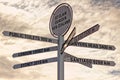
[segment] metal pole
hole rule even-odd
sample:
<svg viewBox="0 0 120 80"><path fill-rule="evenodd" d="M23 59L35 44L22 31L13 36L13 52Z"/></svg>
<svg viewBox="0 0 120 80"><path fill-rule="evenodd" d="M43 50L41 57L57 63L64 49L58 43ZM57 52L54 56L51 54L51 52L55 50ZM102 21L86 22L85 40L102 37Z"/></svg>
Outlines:
<svg viewBox="0 0 120 80"><path fill-rule="evenodd" d="M64 80L64 54L61 54L61 51L62 45L64 42L64 37L62 35L58 37L58 79L56 80Z"/></svg>

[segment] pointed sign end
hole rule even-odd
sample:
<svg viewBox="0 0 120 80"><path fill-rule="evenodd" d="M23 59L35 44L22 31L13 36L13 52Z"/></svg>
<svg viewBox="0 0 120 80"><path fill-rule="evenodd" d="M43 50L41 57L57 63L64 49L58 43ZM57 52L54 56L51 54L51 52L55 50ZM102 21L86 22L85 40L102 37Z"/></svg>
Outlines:
<svg viewBox="0 0 120 80"><path fill-rule="evenodd" d="M17 64L13 66L13 69L17 69L22 67L18 64Z"/></svg>
<svg viewBox="0 0 120 80"><path fill-rule="evenodd" d="M16 64L15 66L14 64L13 69L17 69Z"/></svg>
<svg viewBox="0 0 120 80"><path fill-rule="evenodd" d="M116 47L114 46L112 46L112 50L116 50Z"/></svg>
<svg viewBox="0 0 120 80"><path fill-rule="evenodd" d="M14 58L18 56L15 54L12 55L13 59Z"/></svg>
<svg viewBox="0 0 120 80"><path fill-rule="evenodd" d="M111 61L110 64L111 66L115 66L117 64L113 61Z"/></svg>
<svg viewBox="0 0 120 80"><path fill-rule="evenodd" d="M94 25L98 28L95 29L99 30L100 26L99 24Z"/></svg>
<svg viewBox="0 0 120 80"><path fill-rule="evenodd" d="M3 31L2 34L5 35L6 31Z"/></svg>
<svg viewBox="0 0 120 80"><path fill-rule="evenodd" d="M5 36L9 36L9 32L5 31L4 31L1 33Z"/></svg>

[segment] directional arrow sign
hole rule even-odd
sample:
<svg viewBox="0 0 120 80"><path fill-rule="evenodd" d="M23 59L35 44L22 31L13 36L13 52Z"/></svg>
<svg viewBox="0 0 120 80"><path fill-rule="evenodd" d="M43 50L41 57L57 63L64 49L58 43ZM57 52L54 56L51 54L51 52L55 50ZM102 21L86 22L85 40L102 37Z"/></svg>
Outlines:
<svg viewBox="0 0 120 80"><path fill-rule="evenodd" d="M27 67L36 65L49 63L54 62L58 61L57 60L57 57L52 57L54 58L51 58L40 60L30 62L18 64L14 65L13 68L15 69Z"/></svg>
<svg viewBox="0 0 120 80"><path fill-rule="evenodd" d="M43 37L32 35L25 34L13 32L8 31L4 31L3 33L5 36L9 36L14 37L27 39L41 41L53 43L57 43L57 40L55 39ZM98 44L85 42L75 42L75 38L74 37L69 45L76 46L84 47L93 48L101 49L110 50L115 50L116 49L115 46L111 45ZM77 40L76 41L80 40L76 38ZM77 37L77 36L76 35L76 37Z"/></svg>
<svg viewBox="0 0 120 80"><path fill-rule="evenodd" d="M99 44L94 43L82 42L76 42L71 45L73 46L77 46L90 48L102 49L109 50L115 50L116 49L115 46L111 45Z"/></svg>
<svg viewBox="0 0 120 80"><path fill-rule="evenodd" d="M13 57L18 57L30 55L40 53L48 52L57 50L57 46L52 46L54 47L50 47L39 49L33 50L22 52L17 53L13 54Z"/></svg>
<svg viewBox="0 0 120 80"><path fill-rule="evenodd" d="M20 33L12 32L8 31L4 31L3 34L3 35L8 36L20 38L28 39L40 41L49 42L53 43L57 43L57 41L58 40L49 38L38 36L32 35ZM87 36L97 31L98 31L99 27L99 24L96 24L96 25L85 31L78 35L72 39L71 43L77 42Z"/></svg>
<svg viewBox="0 0 120 80"><path fill-rule="evenodd" d="M76 28L74 26L74 28L67 39L63 44L62 48L61 53L67 48L70 43L70 42L74 36L76 32Z"/></svg>
<svg viewBox="0 0 120 80"><path fill-rule="evenodd" d="M70 61L72 62L76 62L79 63L77 62L81 63L85 62L86 63L90 63L88 64L92 63L90 64L100 65L111 66L115 66L115 62L114 61L100 60L92 59L82 58L78 58L69 54L66 55L70 57Z"/></svg>
<svg viewBox="0 0 120 80"><path fill-rule="evenodd" d="M72 62L79 63L87 67L92 68L92 63L85 61L87 62L83 62L77 61L78 58L74 56L67 53L63 53L66 55L64 57L66 58L64 58L66 62Z"/></svg>
<svg viewBox="0 0 120 80"><path fill-rule="evenodd" d="M14 37L27 39L41 41L55 43L57 43L57 40L55 39L48 38L39 36L31 35L20 33L13 32L7 31L5 31L4 30L3 35L8 36Z"/></svg>
<svg viewBox="0 0 120 80"><path fill-rule="evenodd" d="M71 43L77 42L82 39L91 34L99 30L100 25L98 24L96 24L96 25L92 27L87 30L76 36L72 39Z"/></svg>
<svg viewBox="0 0 120 80"><path fill-rule="evenodd" d="M100 65L111 66L115 66L115 62L113 61L101 60L89 59L83 58L79 58L77 59L76 58L76 62L78 59L78 61L82 62L86 62L86 61L96 65ZM74 59L73 58L73 60L74 60Z"/></svg>

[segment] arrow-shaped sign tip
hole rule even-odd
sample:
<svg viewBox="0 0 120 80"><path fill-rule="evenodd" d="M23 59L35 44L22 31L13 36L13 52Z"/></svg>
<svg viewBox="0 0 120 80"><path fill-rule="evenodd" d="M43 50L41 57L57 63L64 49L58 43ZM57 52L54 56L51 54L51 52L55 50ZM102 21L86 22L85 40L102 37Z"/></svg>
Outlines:
<svg viewBox="0 0 120 80"><path fill-rule="evenodd" d="M17 69L21 67L20 65L15 65L14 64L13 69Z"/></svg>
<svg viewBox="0 0 120 80"><path fill-rule="evenodd" d="M12 57L14 58L18 56L19 55L13 54Z"/></svg>
<svg viewBox="0 0 120 80"><path fill-rule="evenodd" d="M114 46L111 47L113 51L114 50L117 48Z"/></svg>
<svg viewBox="0 0 120 80"><path fill-rule="evenodd" d="M99 26L101 25L97 24L95 25Z"/></svg>
<svg viewBox="0 0 120 80"><path fill-rule="evenodd" d="M8 31L4 31L1 33L5 36L9 36L9 32Z"/></svg>
<svg viewBox="0 0 120 80"><path fill-rule="evenodd" d="M111 61L110 64L111 66L115 66L117 64L113 61Z"/></svg>
<svg viewBox="0 0 120 80"><path fill-rule="evenodd" d="M94 26L96 27L96 31L99 30L100 26L101 25L97 24Z"/></svg>
<svg viewBox="0 0 120 80"><path fill-rule="evenodd" d="M9 34L5 31L3 31L2 33L3 35L7 35Z"/></svg>

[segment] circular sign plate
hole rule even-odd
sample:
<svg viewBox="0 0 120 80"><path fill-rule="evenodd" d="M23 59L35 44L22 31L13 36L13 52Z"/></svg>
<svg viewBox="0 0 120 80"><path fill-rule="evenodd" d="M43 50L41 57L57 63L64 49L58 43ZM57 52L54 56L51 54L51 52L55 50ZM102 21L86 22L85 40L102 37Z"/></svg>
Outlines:
<svg viewBox="0 0 120 80"><path fill-rule="evenodd" d="M63 4L58 5L53 12L51 16L49 26L51 34L55 37L57 37L61 35L65 35L67 31L68 31L71 25L73 16L73 12L71 6L70 5L66 3L61 3Z"/></svg>

